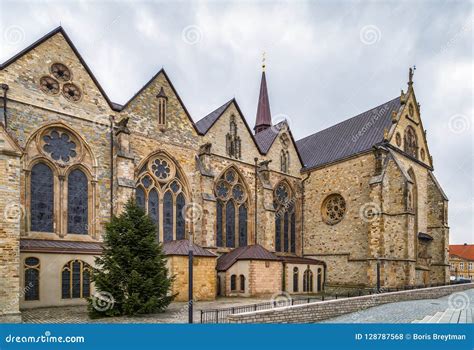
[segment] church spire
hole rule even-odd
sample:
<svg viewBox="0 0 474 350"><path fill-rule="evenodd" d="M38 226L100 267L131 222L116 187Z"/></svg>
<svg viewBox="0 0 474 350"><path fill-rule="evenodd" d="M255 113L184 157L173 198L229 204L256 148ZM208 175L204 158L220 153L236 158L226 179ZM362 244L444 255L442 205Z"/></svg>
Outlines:
<svg viewBox="0 0 474 350"><path fill-rule="evenodd" d="M262 65L262 73L259 98L256 117L256 123L254 129L256 134L268 128L272 125L271 115L269 101L267 88L265 72L265 54L263 54Z"/></svg>

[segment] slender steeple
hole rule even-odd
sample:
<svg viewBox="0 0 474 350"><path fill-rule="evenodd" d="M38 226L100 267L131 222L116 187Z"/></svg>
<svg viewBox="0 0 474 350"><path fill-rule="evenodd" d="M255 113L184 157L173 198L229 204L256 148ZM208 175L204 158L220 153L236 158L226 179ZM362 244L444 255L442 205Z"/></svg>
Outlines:
<svg viewBox="0 0 474 350"><path fill-rule="evenodd" d="M256 118L256 123L254 129L256 134L272 126L272 122L270 108L267 88L265 72L265 53L262 60L262 75L260 88L260 92L257 111Z"/></svg>

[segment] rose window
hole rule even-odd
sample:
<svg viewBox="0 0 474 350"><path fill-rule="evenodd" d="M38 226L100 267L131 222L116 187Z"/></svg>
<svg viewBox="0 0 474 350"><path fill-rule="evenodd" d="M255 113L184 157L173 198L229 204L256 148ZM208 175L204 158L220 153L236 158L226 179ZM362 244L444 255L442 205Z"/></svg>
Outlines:
<svg viewBox="0 0 474 350"><path fill-rule="evenodd" d="M155 176L160 180L165 180L169 178L171 173L171 168L169 164L166 160L162 159L156 159L153 163L151 167Z"/></svg>
<svg viewBox="0 0 474 350"><path fill-rule="evenodd" d="M59 83L53 78L47 76L40 78L40 87L43 92L49 94L55 94L59 93Z"/></svg>
<svg viewBox="0 0 474 350"><path fill-rule="evenodd" d="M59 63L56 63L51 66L51 72L54 77L60 81L65 82L70 80L71 78L71 73L69 69L63 64Z"/></svg>
<svg viewBox="0 0 474 350"><path fill-rule="evenodd" d="M282 184L281 184L277 187L276 191L276 195L278 202L283 203L285 203L288 199L289 194L288 193L288 189Z"/></svg>
<svg viewBox="0 0 474 350"><path fill-rule="evenodd" d="M65 162L69 162L71 158L77 157L76 144L70 138L70 136L66 133L61 133L57 130L53 130L50 134L43 137L44 143L43 150L50 155L53 160Z"/></svg>
<svg viewBox="0 0 474 350"><path fill-rule="evenodd" d="M332 225L337 223L341 221L345 214L346 208L346 204L344 198L338 194L334 194L327 197L324 201L322 207L322 212L323 220L328 224Z"/></svg>
<svg viewBox="0 0 474 350"><path fill-rule="evenodd" d="M79 101L82 95L80 89L75 85L71 83L68 83L63 85L63 94L66 99L70 101L75 102Z"/></svg>

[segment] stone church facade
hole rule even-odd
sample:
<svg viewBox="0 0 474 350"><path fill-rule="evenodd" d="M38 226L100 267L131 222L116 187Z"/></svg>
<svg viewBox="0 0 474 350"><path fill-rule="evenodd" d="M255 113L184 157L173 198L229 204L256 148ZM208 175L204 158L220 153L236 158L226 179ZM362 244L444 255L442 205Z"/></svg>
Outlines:
<svg viewBox="0 0 474 350"><path fill-rule="evenodd" d="M22 308L79 304L94 291L89 279L95 256L100 255L105 223L121 212L127 200L133 196L157 225L157 236L167 256L170 273L176 276L173 288L178 300L187 300L187 251L193 249L195 256L194 288L197 300L207 300L222 296L248 296L271 295L284 291L294 294L316 293L331 287L373 288L377 282L376 273L378 264L382 288L445 282L449 281L447 198L433 174L433 164L414 91L411 72L407 92L377 107L296 142L286 122L272 124L265 71L262 75L256 125L250 128L234 98L195 123L164 70L160 71L124 105L112 103L62 28L57 28L1 65L2 111L0 130L0 314L5 319L15 319Z"/></svg>

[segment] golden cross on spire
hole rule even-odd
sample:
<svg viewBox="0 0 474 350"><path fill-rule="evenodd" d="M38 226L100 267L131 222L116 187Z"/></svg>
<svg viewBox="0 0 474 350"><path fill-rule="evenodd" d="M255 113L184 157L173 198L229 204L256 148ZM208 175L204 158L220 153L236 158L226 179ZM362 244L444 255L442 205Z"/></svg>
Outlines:
<svg viewBox="0 0 474 350"><path fill-rule="evenodd" d="M266 59L265 56L265 52L263 52L262 57L262 69L264 73L266 65L265 63Z"/></svg>

